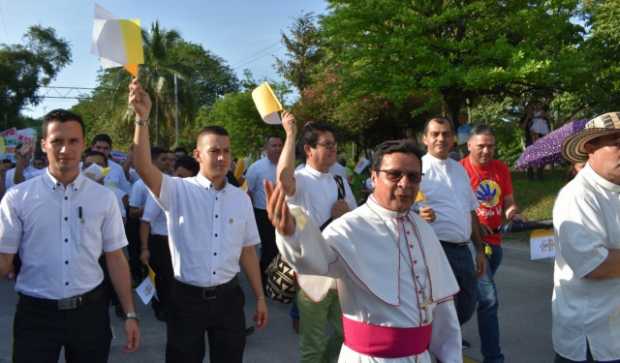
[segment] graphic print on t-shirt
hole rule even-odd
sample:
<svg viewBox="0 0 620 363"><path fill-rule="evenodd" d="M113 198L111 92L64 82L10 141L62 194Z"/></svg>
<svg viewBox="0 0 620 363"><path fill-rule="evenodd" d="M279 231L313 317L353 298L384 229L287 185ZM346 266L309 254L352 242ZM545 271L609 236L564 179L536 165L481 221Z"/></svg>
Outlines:
<svg viewBox="0 0 620 363"><path fill-rule="evenodd" d="M492 208L498 205L501 195L501 188L498 183L493 180L487 179L480 182L476 191L475 190L475 194L480 204L487 208Z"/></svg>

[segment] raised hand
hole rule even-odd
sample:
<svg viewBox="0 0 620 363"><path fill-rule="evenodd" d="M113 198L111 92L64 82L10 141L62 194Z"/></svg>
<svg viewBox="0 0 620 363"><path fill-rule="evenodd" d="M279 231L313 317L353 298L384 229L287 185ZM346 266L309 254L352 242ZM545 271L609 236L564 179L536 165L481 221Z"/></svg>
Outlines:
<svg viewBox="0 0 620 363"><path fill-rule="evenodd" d="M151 100L148 94L142 87L137 79L138 78L134 78L129 86L129 97L128 101L129 105L133 108L136 114L136 118L143 121L147 121L150 114L151 108Z"/></svg>
<svg viewBox="0 0 620 363"><path fill-rule="evenodd" d="M296 121L295 118L293 114L283 110L282 115L282 124L287 136L288 137L292 136L294 137L296 135L297 131Z"/></svg>

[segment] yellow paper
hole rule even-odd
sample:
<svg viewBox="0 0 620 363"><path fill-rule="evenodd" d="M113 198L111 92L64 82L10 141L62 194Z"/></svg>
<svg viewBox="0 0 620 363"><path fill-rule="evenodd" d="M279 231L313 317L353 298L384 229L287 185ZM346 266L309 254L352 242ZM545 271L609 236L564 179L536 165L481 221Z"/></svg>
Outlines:
<svg viewBox="0 0 620 363"><path fill-rule="evenodd" d="M137 19L129 20L120 19L119 22L126 55L126 64L144 64L144 59L142 37L140 25L140 20Z"/></svg>
<svg viewBox="0 0 620 363"><path fill-rule="evenodd" d="M535 229L537 230L533 230L530 235L530 238L536 238L552 236L554 235L553 229Z"/></svg>
<svg viewBox="0 0 620 363"><path fill-rule="evenodd" d="M418 191L417 195L416 196L415 203L418 203L423 202L427 199L422 191Z"/></svg>
<svg viewBox="0 0 620 363"><path fill-rule="evenodd" d="M254 90L253 89L252 95L256 108L264 121L269 124L281 124L281 120L279 114L283 109L282 105L267 82L264 82Z"/></svg>

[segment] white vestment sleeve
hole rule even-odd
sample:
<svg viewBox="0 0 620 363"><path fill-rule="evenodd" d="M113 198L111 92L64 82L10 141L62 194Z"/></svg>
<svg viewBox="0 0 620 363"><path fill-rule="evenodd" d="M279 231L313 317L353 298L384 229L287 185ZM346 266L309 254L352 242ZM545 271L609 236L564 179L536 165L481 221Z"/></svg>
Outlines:
<svg viewBox="0 0 620 363"><path fill-rule="evenodd" d="M453 300L449 300L437 305L434 310L432 326L432 336L429 350L438 360L444 363L463 363L462 352L462 344L461 329L458 320Z"/></svg>
<svg viewBox="0 0 620 363"><path fill-rule="evenodd" d="M326 276L336 278L340 277L342 271L339 267L337 263L339 259L335 251L330 247L328 242L323 236L320 230L305 213L301 208L294 207L290 209L296 220L296 228L295 233L291 236L282 236L276 230L276 242L278 249L285 261L292 265L296 272L300 274Z"/></svg>

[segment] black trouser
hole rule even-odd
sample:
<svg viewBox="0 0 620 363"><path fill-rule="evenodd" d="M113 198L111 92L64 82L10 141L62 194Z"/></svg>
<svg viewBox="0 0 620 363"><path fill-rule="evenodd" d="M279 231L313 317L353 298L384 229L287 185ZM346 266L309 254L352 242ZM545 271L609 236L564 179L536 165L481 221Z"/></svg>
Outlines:
<svg viewBox="0 0 620 363"><path fill-rule="evenodd" d="M278 252L275 240L275 229L269 220L266 210L262 209L256 209L255 207L254 211L260 238L261 240L261 249L260 268L263 274L263 284L265 284L265 273L266 269Z"/></svg>
<svg viewBox="0 0 620 363"><path fill-rule="evenodd" d="M160 304L158 308L165 312L168 308L171 293L170 291L173 278L173 270L167 236L157 235L150 234L148 243L150 254L149 264L155 273L155 285L158 298Z"/></svg>
<svg viewBox="0 0 620 363"><path fill-rule="evenodd" d="M211 363L241 363L246 340L244 310L244 295L235 277L232 283L211 292L173 280L171 306L167 329L166 363L202 363L205 353L205 344L204 335L206 330L208 335L209 345L209 355Z"/></svg>
<svg viewBox="0 0 620 363"><path fill-rule="evenodd" d="M144 266L140 260L141 248L141 242L139 236L139 231L140 219L128 217L125 227L126 234L128 241L127 251L129 256L128 258L132 279L138 283L142 281L146 275ZM129 212L127 212L127 216L129 216Z"/></svg>
<svg viewBox="0 0 620 363"><path fill-rule="evenodd" d="M475 311L477 300L477 288L478 280L476 274L476 269L472 255L469 247L469 243L463 243L457 244L455 243L440 241L453 272L459 286L460 290L455 297L455 306L460 326L469 321Z"/></svg>
<svg viewBox="0 0 620 363"><path fill-rule="evenodd" d="M66 363L100 363L107 362L110 348L111 334L107 300L105 296L105 288L99 287L102 291L101 296L94 301L90 301L73 310L60 310L52 304L39 302L35 299L21 296L17 305L14 322L14 330L13 363L45 363L58 362L60 351L64 346L65 358Z"/></svg>

